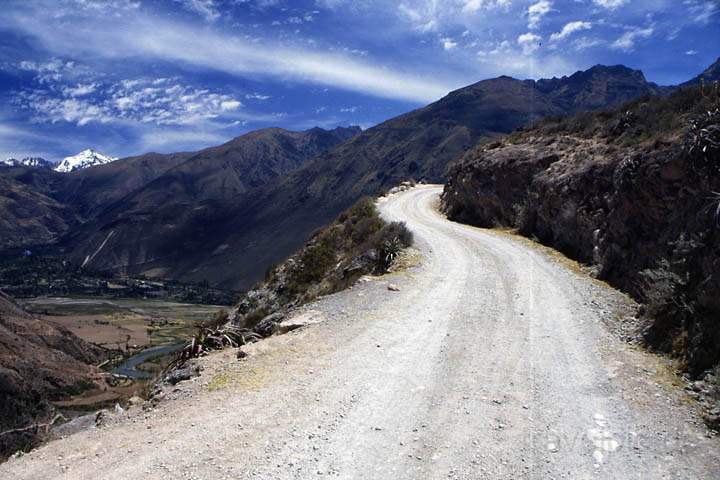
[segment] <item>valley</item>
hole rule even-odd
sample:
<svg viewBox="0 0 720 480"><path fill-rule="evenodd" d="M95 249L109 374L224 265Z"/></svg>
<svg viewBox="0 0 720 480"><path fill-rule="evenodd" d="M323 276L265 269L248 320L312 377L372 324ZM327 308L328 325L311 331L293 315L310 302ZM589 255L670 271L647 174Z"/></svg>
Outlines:
<svg viewBox="0 0 720 480"><path fill-rule="evenodd" d="M82 339L110 350L124 351L142 349L152 346L177 344L190 337L199 323L207 321L228 307L210 305L186 304L163 300L90 297L38 297L27 299L20 299L19 303L29 312L51 323L59 325L69 330Z"/></svg>

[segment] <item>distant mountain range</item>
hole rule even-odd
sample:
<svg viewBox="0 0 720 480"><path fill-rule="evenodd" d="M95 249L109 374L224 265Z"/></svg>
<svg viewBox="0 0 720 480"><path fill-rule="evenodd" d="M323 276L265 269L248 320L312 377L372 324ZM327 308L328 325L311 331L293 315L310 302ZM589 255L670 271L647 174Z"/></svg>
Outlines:
<svg viewBox="0 0 720 480"><path fill-rule="evenodd" d="M126 159L66 174L22 168L3 169L0 175L27 194L39 195L44 211L16 213L14 219L27 225L44 225L47 235L18 237L17 232L8 242L4 233L13 230L13 218L0 223L0 233L6 246L22 244L32 238L58 242L71 258L91 269L194 281L206 280L214 285L239 289L252 285L271 263L281 260L303 244L308 235L363 195L374 195L406 179L441 181L448 165L481 140L507 133L541 118L609 108L645 95L664 95L673 90L647 81L642 72L621 66L598 66L566 77L534 81L503 77L485 80L453 92L437 102L395 118L360 133L360 128L290 132L279 129L266 129L244 135L225 144L199 152L168 155L150 154ZM693 81L718 79L717 63ZM54 214L64 221L50 226ZM6 196L0 183L0 201Z"/></svg>
<svg viewBox="0 0 720 480"><path fill-rule="evenodd" d="M41 168L50 169L54 167L54 164L42 158L38 157L26 157L20 160L13 158L8 158L5 160L0 161L0 166L9 167L18 167Z"/></svg>
<svg viewBox="0 0 720 480"><path fill-rule="evenodd" d="M86 149L76 155L67 157L57 164L55 164L40 157L26 157L20 160L14 158L10 158L0 161L0 167L24 167L40 169L51 169L57 172L64 173L72 172L88 168L94 166L108 164L118 159L116 158L107 156L91 149Z"/></svg>

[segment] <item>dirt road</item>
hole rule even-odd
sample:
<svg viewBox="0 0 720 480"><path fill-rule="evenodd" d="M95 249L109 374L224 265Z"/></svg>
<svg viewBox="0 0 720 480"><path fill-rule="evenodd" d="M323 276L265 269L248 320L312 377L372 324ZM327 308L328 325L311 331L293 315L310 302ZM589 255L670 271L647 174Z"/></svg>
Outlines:
<svg viewBox="0 0 720 480"><path fill-rule="evenodd" d="M719 444L693 416L692 406L664 369L661 360L621 341L606 325L621 326L616 317L627 312L626 298L578 272L561 259L512 236L447 222L435 209L440 187L421 187L394 196L380 204L386 218L404 220L414 232L424 259L419 267L362 284L306 308L324 322L257 344L242 362L229 351L206 358L204 376L169 393L169 399L147 413L137 408L115 425L90 430L50 444L0 466L1 478L141 479L198 478L304 479L329 477L347 479L639 479L720 479ZM390 292L388 281L400 288Z"/></svg>

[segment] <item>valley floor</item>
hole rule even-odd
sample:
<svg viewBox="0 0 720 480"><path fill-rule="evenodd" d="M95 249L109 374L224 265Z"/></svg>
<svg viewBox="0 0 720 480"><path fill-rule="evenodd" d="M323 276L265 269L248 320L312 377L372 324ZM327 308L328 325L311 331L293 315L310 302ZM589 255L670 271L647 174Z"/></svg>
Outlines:
<svg viewBox="0 0 720 480"><path fill-rule="evenodd" d="M231 350L204 358L205 372L197 380L180 384L154 410L131 409L125 420L51 443L0 466L0 477L23 479L227 478L294 479L330 477L346 479L516 479L520 478L695 479L720 478L720 441L710 435L661 359L623 342L613 331L621 331L633 305L627 298L573 269L567 261L513 236L451 223L436 211L440 187L424 186L391 197L379 205L385 218L406 221L424 255L421 266L364 283L306 307L323 322L252 345L247 360L237 360ZM388 281L399 288L388 290Z"/></svg>

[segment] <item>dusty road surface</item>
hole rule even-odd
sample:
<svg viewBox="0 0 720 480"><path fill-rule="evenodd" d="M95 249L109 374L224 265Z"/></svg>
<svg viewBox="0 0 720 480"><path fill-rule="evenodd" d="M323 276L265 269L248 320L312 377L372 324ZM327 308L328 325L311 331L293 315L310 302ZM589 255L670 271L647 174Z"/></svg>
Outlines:
<svg viewBox="0 0 720 480"><path fill-rule="evenodd" d="M421 187L394 196L380 204L386 218L405 220L414 232L423 257L421 266L360 285L309 306L307 310L323 322L256 344L245 361L236 360L233 351L204 358L206 369L200 378L169 390L168 399L149 411L134 408L119 422L62 439L0 466L0 479L215 479L222 478L287 479L330 478L353 479L720 479L719 444L693 416L692 406L656 358L624 343L608 330L627 309L627 299L569 267L569 263L512 236L450 223L435 210L440 187ZM400 291L388 290L389 281Z"/></svg>

